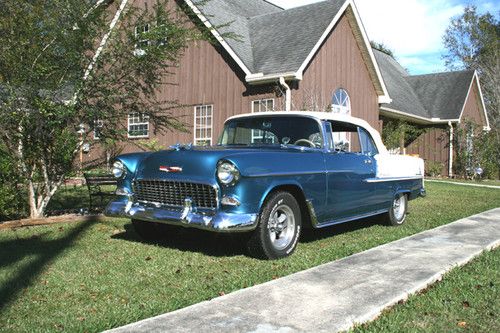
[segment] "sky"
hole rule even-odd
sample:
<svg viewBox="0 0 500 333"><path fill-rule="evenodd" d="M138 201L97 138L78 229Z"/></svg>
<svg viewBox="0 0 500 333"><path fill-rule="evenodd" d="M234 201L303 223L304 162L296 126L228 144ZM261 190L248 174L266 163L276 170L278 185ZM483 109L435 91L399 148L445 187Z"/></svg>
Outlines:
<svg viewBox="0 0 500 333"><path fill-rule="evenodd" d="M474 4L481 13L488 11L493 14L500 12L500 1L495 0L368 0L354 0L370 40L383 43L394 52L398 61L414 75L426 73L440 72L445 70L444 62L441 57L445 52L442 41L442 37L452 17L460 15L467 4ZM289 8L308 4L322 0L267 0L284 8Z"/></svg>

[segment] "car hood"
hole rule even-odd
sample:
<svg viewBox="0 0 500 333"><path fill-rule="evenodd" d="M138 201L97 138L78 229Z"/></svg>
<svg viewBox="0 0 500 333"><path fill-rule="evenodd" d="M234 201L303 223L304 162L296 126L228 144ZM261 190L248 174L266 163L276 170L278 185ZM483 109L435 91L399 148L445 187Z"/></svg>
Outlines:
<svg viewBox="0 0 500 333"><path fill-rule="evenodd" d="M193 181L208 182L206 181L215 182L215 176L217 164L221 159L226 159L234 163L238 166L239 157L246 155L253 155L251 159L265 159L267 155L279 152L287 152L293 154L301 152L295 148L269 147L261 147L257 148L251 147L238 148L217 146L215 147L202 147L184 148L176 150L170 150L153 153L145 157L137 168L136 175L136 179L162 179L166 178L171 179L189 179ZM240 170L243 174L245 170Z"/></svg>

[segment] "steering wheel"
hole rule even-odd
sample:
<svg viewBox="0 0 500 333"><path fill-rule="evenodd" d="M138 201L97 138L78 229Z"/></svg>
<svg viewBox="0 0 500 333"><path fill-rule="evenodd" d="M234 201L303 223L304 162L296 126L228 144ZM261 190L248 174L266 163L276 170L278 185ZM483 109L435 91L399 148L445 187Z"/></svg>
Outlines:
<svg viewBox="0 0 500 333"><path fill-rule="evenodd" d="M316 146L312 141L305 139L300 139L296 141L295 141L294 145L303 146L307 147L304 143L308 145L312 148L315 148Z"/></svg>

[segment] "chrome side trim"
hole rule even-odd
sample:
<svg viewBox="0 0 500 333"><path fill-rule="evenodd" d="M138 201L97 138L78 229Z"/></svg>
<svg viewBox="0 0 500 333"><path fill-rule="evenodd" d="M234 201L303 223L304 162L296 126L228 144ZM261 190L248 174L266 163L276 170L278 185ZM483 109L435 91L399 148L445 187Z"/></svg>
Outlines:
<svg viewBox="0 0 500 333"><path fill-rule="evenodd" d="M397 181L412 180L418 180L423 179L423 176L412 176L408 177L393 177L379 178L375 178L365 179L364 181L368 183L372 183L389 182Z"/></svg>
<svg viewBox="0 0 500 333"><path fill-rule="evenodd" d="M274 177L291 176L310 175L319 174L323 174L326 172L324 171L309 171L307 172L278 172L272 173L274 172L268 173L257 174L245 175L245 176L250 178L265 177Z"/></svg>
<svg viewBox="0 0 500 333"><path fill-rule="evenodd" d="M322 171L318 171L296 172L292 172L270 173L265 173L259 174L245 175L245 177L253 178L262 177L274 177L295 176L311 175L322 174L329 174L350 173L354 173L354 170L324 170Z"/></svg>
<svg viewBox="0 0 500 333"><path fill-rule="evenodd" d="M387 209L384 209L380 210L355 216L351 217L344 218L323 223L319 224L314 228L322 228L331 226L348 222L355 220L366 218L386 213L390 210Z"/></svg>

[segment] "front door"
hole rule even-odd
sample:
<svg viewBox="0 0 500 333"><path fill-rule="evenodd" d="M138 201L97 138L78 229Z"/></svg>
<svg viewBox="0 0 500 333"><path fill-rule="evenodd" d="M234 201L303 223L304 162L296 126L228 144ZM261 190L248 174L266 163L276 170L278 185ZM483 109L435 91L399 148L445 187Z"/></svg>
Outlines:
<svg viewBox="0 0 500 333"><path fill-rule="evenodd" d="M374 183L366 181L375 177L375 161L373 157L374 152L366 147L366 131L358 126L349 123L335 122L331 122L332 136L332 146L329 152L325 152L325 160L327 179L327 196L325 213L321 218L321 223L329 224L370 213L373 208ZM340 136L350 138L350 142L335 142L335 138Z"/></svg>

